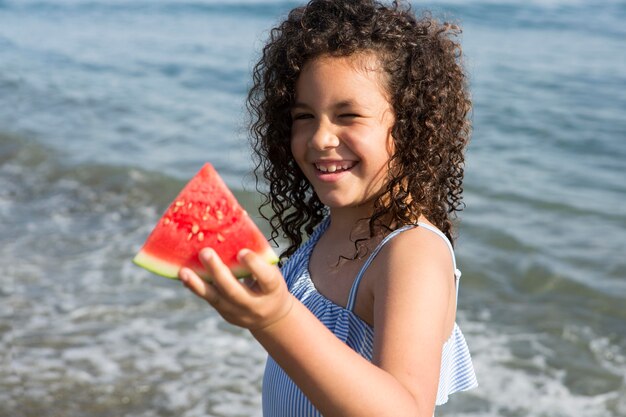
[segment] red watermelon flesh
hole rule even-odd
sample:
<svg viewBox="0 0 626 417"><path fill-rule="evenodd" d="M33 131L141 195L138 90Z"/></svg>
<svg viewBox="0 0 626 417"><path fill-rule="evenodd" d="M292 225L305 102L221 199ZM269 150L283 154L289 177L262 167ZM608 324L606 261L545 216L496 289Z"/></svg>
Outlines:
<svg viewBox="0 0 626 417"><path fill-rule="evenodd" d="M177 278L179 270L183 267L189 267L206 279L210 278L198 258L199 251L206 247L212 247L237 278L251 274L237 260L236 255L241 249L246 248L258 253L269 263L276 263L278 259L268 242L247 213L240 205L213 167L207 163L185 186L163 215L147 239L139 253L133 259L134 263L154 273L170 278Z"/></svg>

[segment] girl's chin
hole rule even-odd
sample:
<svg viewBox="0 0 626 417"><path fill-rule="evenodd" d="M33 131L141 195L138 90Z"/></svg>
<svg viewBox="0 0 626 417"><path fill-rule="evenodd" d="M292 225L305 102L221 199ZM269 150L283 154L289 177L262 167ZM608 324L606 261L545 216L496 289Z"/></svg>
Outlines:
<svg viewBox="0 0 626 417"><path fill-rule="evenodd" d="M354 202L346 196L345 193L324 193L316 192L317 196L324 205L331 209L338 208L338 209L350 207L355 205Z"/></svg>

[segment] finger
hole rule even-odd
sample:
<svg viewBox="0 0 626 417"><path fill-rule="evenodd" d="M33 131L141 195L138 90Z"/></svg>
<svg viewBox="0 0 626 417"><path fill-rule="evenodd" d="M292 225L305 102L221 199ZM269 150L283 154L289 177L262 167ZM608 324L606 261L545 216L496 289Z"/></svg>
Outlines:
<svg viewBox="0 0 626 417"><path fill-rule="evenodd" d="M242 299L240 298L245 295L244 288L233 275L229 268L224 264L214 250L206 248L200 252L199 256L200 260L207 270L212 279L212 283L217 289L220 294L233 301Z"/></svg>
<svg viewBox="0 0 626 417"><path fill-rule="evenodd" d="M262 292L266 293L274 290L280 281L277 279L280 273L277 267L268 263L259 255L248 249L242 249L238 254L238 261L245 267L251 271L256 280L256 285Z"/></svg>
<svg viewBox="0 0 626 417"><path fill-rule="evenodd" d="M219 295L216 288L201 278L193 270L186 268L182 268L179 272L179 278L187 288L188 288L197 296L204 299L212 305L216 305L219 300Z"/></svg>

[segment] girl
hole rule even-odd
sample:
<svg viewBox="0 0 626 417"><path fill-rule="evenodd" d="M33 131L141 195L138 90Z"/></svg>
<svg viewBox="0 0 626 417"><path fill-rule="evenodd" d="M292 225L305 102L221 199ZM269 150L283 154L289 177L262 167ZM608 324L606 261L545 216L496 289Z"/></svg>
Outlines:
<svg viewBox="0 0 626 417"><path fill-rule="evenodd" d="M253 118L254 147L270 189L265 204L272 208L273 240L281 234L290 244L282 255L288 259L281 270L265 263L251 251L241 250L240 261L253 272L253 280L238 282L211 249L202 250L200 259L214 279L210 284L186 268L179 277L192 292L203 298L229 322L249 329L269 354L263 385L264 416L432 416L435 405L445 403L450 393L475 387L476 383L468 349L455 319L458 278L452 247L452 215L461 208L463 153L471 131L467 117L470 107L458 45L452 38L459 32L457 27L441 24L427 16L420 19L396 3L388 7L371 0L316 0L292 11L283 23L274 29L253 74L254 84L247 99ZM310 237L302 244L303 231Z"/></svg>

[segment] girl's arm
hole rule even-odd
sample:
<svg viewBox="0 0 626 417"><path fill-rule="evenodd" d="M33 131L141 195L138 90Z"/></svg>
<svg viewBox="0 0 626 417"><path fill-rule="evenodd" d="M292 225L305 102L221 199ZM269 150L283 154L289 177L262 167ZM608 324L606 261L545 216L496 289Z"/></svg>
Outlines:
<svg viewBox="0 0 626 417"><path fill-rule="evenodd" d="M291 296L278 269L268 264L250 251L243 251L239 260L253 272L256 282L242 285L210 250L202 251L200 258L214 278L210 285L188 269L181 271L180 278L194 293L207 300L228 322L250 329L253 335L325 416L432 416L435 402L450 290L454 291L449 251L443 242L415 229L398 235L381 251L368 272L378 277L373 287L374 305L375 339L373 364L367 361L337 338L303 305Z"/></svg>

